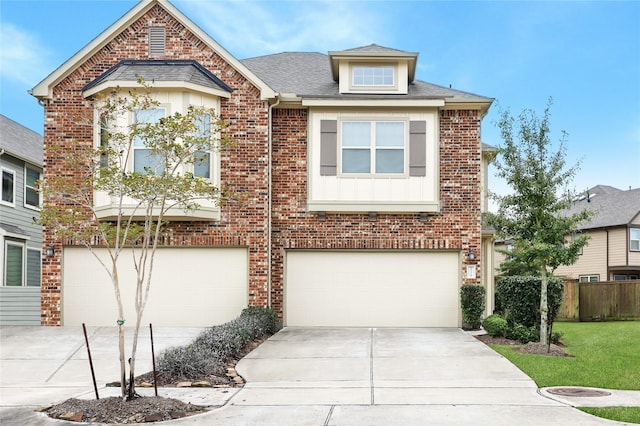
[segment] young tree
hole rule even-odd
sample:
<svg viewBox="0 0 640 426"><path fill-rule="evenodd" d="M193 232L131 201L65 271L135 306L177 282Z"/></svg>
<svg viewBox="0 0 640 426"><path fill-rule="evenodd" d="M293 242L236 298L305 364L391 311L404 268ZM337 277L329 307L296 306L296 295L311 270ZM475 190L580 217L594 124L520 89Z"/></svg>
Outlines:
<svg viewBox="0 0 640 426"><path fill-rule="evenodd" d="M502 111L498 124L504 144L498 148L498 156L495 163L498 176L506 180L513 193L506 195L491 194L498 201L498 213L488 215L488 222L495 227L498 235L514 239L514 249L507 254L512 268L537 271L541 278L540 319L540 342L548 344L548 318L547 291L549 275L560 265L574 264L580 252L587 242L587 236L577 234L578 226L590 216L590 212L586 210L573 215L565 215L566 209L571 206L573 198L568 186L578 170L579 164L567 168L565 163L566 145L566 133L562 132L559 148L554 152L550 138L550 99L540 119L532 110L524 110L516 121L508 111Z"/></svg>
<svg viewBox="0 0 640 426"><path fill-rule="evenodd" d="M166 217L170 209L194 210L199 208L204 199L220 203L227 195L202 173L193 173L201 163L208 165L213 152L226 148L231 142L220 132L228 125L218 117L213 109L202 107L189 107L187 112L152 120L149 113L159 104L152 96L152 88L140 78L141 89L122 93L115 91L104 97L93 101L93 115L100 124L100 143L88 145L74 142L74 149L67 145L61 155L65 157L68 173L47 177L41 184L45 202L41 214L41 222L60 238L70 240L89 249L110 278L113 287L118 313L117 318L122 397L130 400L135 397L134 378L138 336L142 318L151 286L155 253L164 229L167 225ZM135 272L135 298L132 302L121 298L121 286L133 284L121 282L118 259L125 254L132 256ZM126 379L124 311L124 303L133 303L135 310L135 322L129 360L129 380ZM101 219L94 198L99 193L109 196L117 214L108 221ZM143 166L134 171L131 167L134 146L147 150ZM86 119L85 125L95 127L94 119ZM99 253L106 251L106 259Z"/></svg>

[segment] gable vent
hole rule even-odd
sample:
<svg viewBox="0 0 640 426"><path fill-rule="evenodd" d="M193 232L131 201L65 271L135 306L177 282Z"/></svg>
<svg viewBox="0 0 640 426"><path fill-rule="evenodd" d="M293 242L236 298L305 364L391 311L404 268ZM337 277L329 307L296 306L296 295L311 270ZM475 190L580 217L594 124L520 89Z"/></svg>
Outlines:
<svg viewBox="0 0 640 426"><path fill-rule="evenodd" d="M166 40L165 31L165 27L154 26L149 28L149 56L165 56Z"/></svg>

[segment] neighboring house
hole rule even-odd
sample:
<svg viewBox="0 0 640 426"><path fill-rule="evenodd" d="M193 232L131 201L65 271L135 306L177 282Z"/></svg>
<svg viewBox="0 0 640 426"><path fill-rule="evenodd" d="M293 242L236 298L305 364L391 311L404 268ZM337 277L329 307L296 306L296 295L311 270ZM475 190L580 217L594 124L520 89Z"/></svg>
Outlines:
<svg viewBox="0 0 640 426"><path fill-rule="evenodd" d="M198 212L176 212L161 247L144 320L160 325L210 325L233 319L245 305L271 306L288 326L460 326L460 285L493 283L490 255L493 236L481 230L481 214L486 205L486 165L493 149L482 146L479 127L493 99L415 80L418 54L374 45L330 53L282 53L239 61L166 0L143 0L31 90L45 107L45 146L71 149L76 144L99 146L99 122L90 131L66 119L91 112L90 97L116 88L137 87L137 75L154 84L153 93L162 103L158 115L183 111L190 105L213 106L230 125L225 131L237 145L222 152L210 152L209 170L212 181L248 195L242 204L208 205ZM114 324L117 318L111 286L87 249L57 239L46 229L45 241L55 246L55 253L44 260L43 325ZM63 173L63 161L52 151L46 151L46 174ZM105 221L113 217L111 200L97 193L93 199Z"/></svg>
<svg viewBox="0 0 640 426"><path fill-rule="evenodd" d="M589 235L590 239L577 261L574 265L561 267L556 270L556 275L577 279L581 282L615 281L620 280L636 280L640 278L640 188L621 190L610 186L598 185L581 194L569 213L572 214L587 208L594 212L592 219L580 226L580 231Z"/></svg>
<svg viewBox="0 0 640 426"><path fill-rule="evenodd" d="M580 232L588 234L590 238L575 264L568 266L561 266L555 270L555 275L586 282L593 282L623 280L636 280L640 278L640 189L621 190L610 186L598 185L581 194L567 213L573 214L586 209L592 210L594 214L590 220L579 227ZM496 250L509 250L510 241L496 241L495 246ZM496 253L494 266L498 269L504 258L504 254Z"/></svg>
<svg viewBox="0 0 640 426"><path fill-rule="evenodd" d="M43 137L37 133L0 114L0 172L2 176L2 192L0 202L0 265L2 265L0 280L0 325L39 325L41 321L41 286L42 227L36 223L39 218L40 197L36 185L42 174L43 154Z"/></svg>

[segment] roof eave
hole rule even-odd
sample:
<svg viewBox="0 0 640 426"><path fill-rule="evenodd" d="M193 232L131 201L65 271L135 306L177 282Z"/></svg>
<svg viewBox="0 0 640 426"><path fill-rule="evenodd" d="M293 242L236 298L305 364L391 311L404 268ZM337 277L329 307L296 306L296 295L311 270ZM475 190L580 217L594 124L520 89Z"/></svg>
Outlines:
<svg viewBox="0 0 640 426"><path fill-rule="evenodd" d="M224 98L230 98L232 94L227 91L219 89L208 87L193 83L180 80L172 81L166 80L168 81L154 81L151 87L154 89L164 88L169 89L180 89L207 94ZM136 81L128 80L111 80L103 82L84 91L82 95L86 98L114 88L130 88L139 89L143 87Z"/></svg>

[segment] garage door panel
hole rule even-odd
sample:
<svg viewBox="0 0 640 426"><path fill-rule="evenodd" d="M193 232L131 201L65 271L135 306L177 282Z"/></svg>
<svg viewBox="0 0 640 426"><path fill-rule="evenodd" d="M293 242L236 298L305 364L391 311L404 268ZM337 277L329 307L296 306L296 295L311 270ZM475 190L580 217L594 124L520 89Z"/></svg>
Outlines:
<svg viewBox="0 0 640 426"><path fill-rule="evenodd" d="M228 321L236 317L248 302L248 250L241 248L161 248L156 252L151 288L142 322L162 326L210 326ZM108 274L89 251L83 248L65 248L63 256L63 324L76 325L83 322L92 325L115 325L118 316L114 291ZM124 252L119 260L120 285L125 311L126 325L133 325L135 318L134 300L135 294L135 273L130 252ZM103 262L108 260L106 250L98 250Z"/></svg>
<svg viewBox="0 0 640 426"><path fill-rule="evenodd" d="M289 251L286 258L285 321L288 326L413 326L456 327L459 322L458 288L459 284L459 255L454 252L362 252Z"/></svg>

